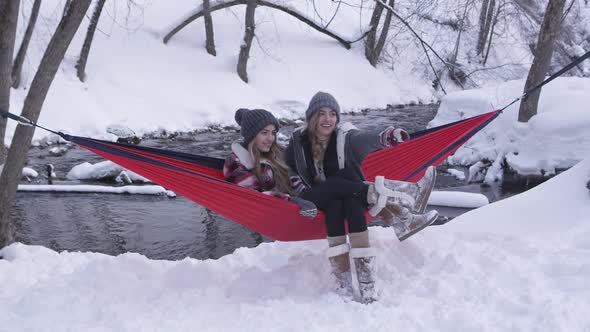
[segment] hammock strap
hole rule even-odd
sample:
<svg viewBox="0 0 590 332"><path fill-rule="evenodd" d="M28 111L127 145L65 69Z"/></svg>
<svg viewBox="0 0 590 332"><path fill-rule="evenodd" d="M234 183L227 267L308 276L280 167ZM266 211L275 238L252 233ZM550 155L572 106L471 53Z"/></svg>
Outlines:
<svg viewBox="0 0 590 332"><path fill-rule="evenodd" d="M531 94L556 78L560 76L571 69L579 64L583 61L590 57L590 50L583 55L577 58L569 64L565 66L561 69L537 85L532 88L528 90L521 96L499 110L503 111L510 106L520 100L524 100Z"/></svg>

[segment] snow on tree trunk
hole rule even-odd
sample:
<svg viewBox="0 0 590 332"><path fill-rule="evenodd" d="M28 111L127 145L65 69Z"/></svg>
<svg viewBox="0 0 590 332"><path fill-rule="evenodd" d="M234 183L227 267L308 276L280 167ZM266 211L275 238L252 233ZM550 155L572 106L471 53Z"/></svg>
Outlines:
<svg viewBox="0 0 590 332"><path fill-rule="evenodd" d="M86 77L85 70L91 46L93 39L99 20L102 11L106 0L98 0L94 9L83 45L80 54L78 61L76 65L77 72L77 76L81 82L84 82Z"/></svg>
<svg viewBox="0 0 590 332"><path fill-rule="evenodd" d="M10 103L10 92L12 80L12 62L15 43L16 29L20 0L4 0L0 2L0 109L9 111ZM2 164L6 155L4 141L6 129L6 118L0 116L0 164Z"/></svg>
<svg viewBox="0 0 590 332"><path fill-rule="evenodd" d="M506 2L502 1L498 6L496 12L494 16L489 35L489 39L487 45L484 58L482 63L485 67L485 65L487 61L492 44L493 36L496 24L497 24L498 20L498 18Z"/></svg>
<svg viewBox="0 0 590 332"><path fill-rule="evenodd" d="M494 11L496 2L495 0L489 0L489 3L486 17L484 29L482 37L483 38L482 43L483 41L482 47L478 54L483 54L483 53L488 36L490 34L490 30L492 23L494 15Z"/></svg>
<svg viewBox="0 0 590 332"><path fill-rule="evenodd" d="M55 31L46 50L24 101L22 116L27 118L34 122L38 120L42 107L49 90L50 86L63 59L66 51L92 1L88 0L78 0L71 2ZM24 126L19 124L16 129L4 168L0 176L0 248L12 242L12 236L10 220L10 214L21 173L26 160L27 154L34 132L34 127Z"/></svg>
<svg viewBox="0 0 590 332"><path fill-rule="evenodd" d="M478 40L476 48L476 55L482 54L485 43L487 35L486 28L486 20L488 15L488 11L490 0L483 0L481 9L479 17L479 29Z"/></svg>
<svg viewBox="0 0 590 332"><path fill-rule="evenodd" d="M244 82L248 83L247 67L247 63L249 58L249 54L251 46L255 33L255 11L257 3L257 0L248 0L247 4L245 20L245 32L243 42L240 47L239 60L238 59L237 71L239 76Z"/></svg>
<svg viewBox="0 0 590 332"><path fill-rule="evenodd" d="M216 52L214 38L213 22L210 10L210 0L203 0L203 7L204 19L206 34L206 49L209 54L216 56Z"/></svg>
<svg viewBox="0 0 590 332"><path fill-rule="evenodd" d="M20 86L22 68L26 54L36 22L39 13L39 9L41 4L41 0L35 0L32 7L30 16L26 31L14 62L12 70L12 87L16 89Z"/></svg>
<svg viewBox="0 0 590 332"><path fill-rule="evenodd" d="M544 80L550 65L554 47L554 43L559 33L561 24L561 18L565 4L565 0L550 0L547 6L542 24L539 33L537 45L535 49L533 62L528 75L524 89L525 92L542 82ZM521 102L518 117L518 122L526 122L537 113L538 102L541 89L538 89L527 96L527 98Z"/></svg>

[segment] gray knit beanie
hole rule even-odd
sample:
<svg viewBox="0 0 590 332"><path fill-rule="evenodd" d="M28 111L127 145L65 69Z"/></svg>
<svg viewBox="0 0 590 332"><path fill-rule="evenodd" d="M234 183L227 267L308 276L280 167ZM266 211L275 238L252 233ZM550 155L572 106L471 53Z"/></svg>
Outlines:
<svg viewBox="0 0 590 332"><path fill-rule="evenodd" d="M244 145L247 146L262 129L271 124L275 125L277 132L280 126L279 121L269 112L262 109L249 109L241 108L236 111L235 116L236 121L241 128L241 133L244 138Z"/></svg>
<svg viewBox="0 0 590 332"><path fill-rule="evenodd" d="M328 107L336 112L338 121L340 121L340 107L338 103L334 97L330 94L325 92L320 91L315 94L310 101L308 107L306 111L306 120L309 121L313 114L319 111L323 107Z"/></svg>

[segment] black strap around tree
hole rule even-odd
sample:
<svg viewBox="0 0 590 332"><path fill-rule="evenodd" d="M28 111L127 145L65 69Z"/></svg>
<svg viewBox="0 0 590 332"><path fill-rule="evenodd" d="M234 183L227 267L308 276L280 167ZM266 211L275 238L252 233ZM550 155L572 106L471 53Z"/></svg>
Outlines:
<svg viewBox="0 0 590 332"><path fill-rule="evenodd" d="M65 139L69 141L69 135L49 129L37 124L30 120L22 116L17 115L6 111L0 108L0 116L4 117L5 118L9 118L18 122L23 125L37 127L60 136Z"/></svg>

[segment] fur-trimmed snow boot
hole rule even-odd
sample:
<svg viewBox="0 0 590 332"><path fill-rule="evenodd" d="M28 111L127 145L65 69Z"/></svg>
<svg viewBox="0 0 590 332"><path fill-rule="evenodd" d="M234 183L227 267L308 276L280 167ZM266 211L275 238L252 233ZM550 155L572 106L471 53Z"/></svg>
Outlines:
<svg viewBox="0 0 590 332"><path fill-rule="evenodd" d="M392 180L386 179L380 176L375 177L375 188L378 193L382 193L386 195L390 192L394 192L394 195L389 195L388 203L398 204L420 214L423 214L426 208L429 197L434 187L436 176L436 168L430 165L427 169L423 177L416 183Z"/></svg>
<svg viewBox="0 0 590 332"><path fill-rule="evenodd" d="M376 250L372 248L353 248L350 250L352 285L353 293L356 300L361 303L371 303L377 300L375 291L376 271Z"/></svg>
<svg viewBox="0 0 590 332"><path fill-rule="evenodd" d="M339 288L346 290L351 290L351 273L350 258L349 254L350 250L350 247L348 243L344 243L339 245L328 248L327 253L328 259L329 259L333 275L334 275L339 285Z"/></svg>

